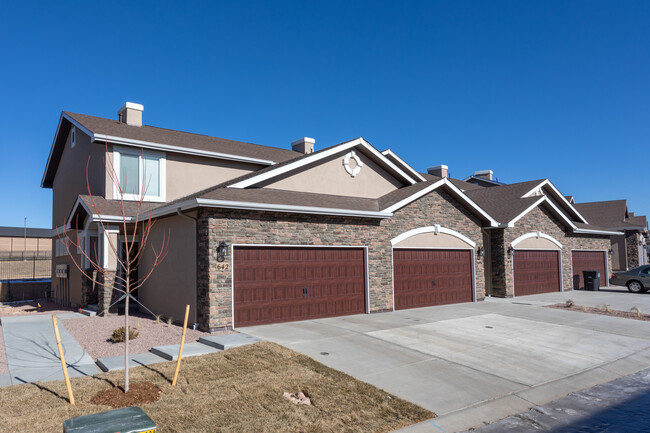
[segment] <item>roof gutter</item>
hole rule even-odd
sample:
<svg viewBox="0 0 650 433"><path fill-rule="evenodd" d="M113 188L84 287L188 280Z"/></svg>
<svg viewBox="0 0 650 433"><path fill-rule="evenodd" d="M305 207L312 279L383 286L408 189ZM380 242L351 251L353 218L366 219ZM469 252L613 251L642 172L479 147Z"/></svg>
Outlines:
<svg viewBox="0 0 650 433"><path fill-rule="evenodd" d="M613 231L600 230L590 229L584 229L576 228L572 231L577 234L593 234L614 235L620 235L624 234L623 232Z"/></svg>

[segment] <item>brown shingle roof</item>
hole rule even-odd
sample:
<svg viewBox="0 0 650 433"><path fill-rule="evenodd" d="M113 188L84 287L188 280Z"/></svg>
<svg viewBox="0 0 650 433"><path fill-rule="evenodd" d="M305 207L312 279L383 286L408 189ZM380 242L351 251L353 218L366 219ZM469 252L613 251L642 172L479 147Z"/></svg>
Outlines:
<svg viewBox="0 0 650 433"><path fill-rule="evenodd" d="M75 113L63 112L94 133L129 139L176 146L205 151L215 152L244 157L261 159L279 162L294 158L301 155L295 151L220 138L145 125L140 127L128 125L115 120Z"/></svg>
<svg viewBox="0 0 650 433"><path fill-rule="evenodd" d="M632 229L640 227L647 227L647 223L644 216L637 216L626 219L627 200L613 200L611 201L590 202L582 203L576 203L575 206L578 210L588 221L601 227L605 227L609 229Z"/></svg>
<svg viewBox="0 0 650 433"><path fill-rule="evenodd" d="M123 216L122 206L122 202L118 200L110 200L100 196L93 196L92 198L88 195L79 195L80 199L91 213L95 214L115 216ZM134 217L138 212L138 202L124 200L124 215L128 217ZM140 208L140 215L147 216L149 212L161 206L163 204L159 203L143 202Z"/></svg>
<svg viewBox="0 0 650 433"><path fill-rule="evenodd" d="M513 184L492 187L465 191L466 194L476 203L485 210L488 214L501 223L507 223L523 212L541 197L531 197L523 198L521 197L543 181L543 179Z"/></svg>

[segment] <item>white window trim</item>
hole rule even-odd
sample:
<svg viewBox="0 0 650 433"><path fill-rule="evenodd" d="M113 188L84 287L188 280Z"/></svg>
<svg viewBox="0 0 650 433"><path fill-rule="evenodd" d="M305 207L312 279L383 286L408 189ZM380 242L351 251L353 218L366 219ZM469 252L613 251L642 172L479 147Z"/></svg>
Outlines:
<svg viewBox="0 0 650 433"><path fill-rule="evenodd" d="M138 173L138 183L140 187L140 194L124 194L123 199L129 201L137 201L141 198L142 190L144 185L143 178L144 173L143 166L143 156L155 157L159 159L159 174L160 178L159 191L159 196L144 195L144 201L153 202L166 202L166 153L147 150L132 149L120 146L113 146L113 167L117 175L118 183L121 179L120 162L122 153L134 156L138 156L139 160ZM120 199L119 185L114 183L113 188L113 199Z"/></svg>

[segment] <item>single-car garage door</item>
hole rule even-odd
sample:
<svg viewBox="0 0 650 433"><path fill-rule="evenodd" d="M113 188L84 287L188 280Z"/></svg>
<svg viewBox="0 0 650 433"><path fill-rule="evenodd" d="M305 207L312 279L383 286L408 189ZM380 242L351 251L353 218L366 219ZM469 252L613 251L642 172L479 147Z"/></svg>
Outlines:
<svg viewBox="0 0 650 433"><path fill-rule="evenodd" d="M600 272L600 279L601 285L606 285L608 280L605 263L606 257L606 253L602 251L572 251L572 267L574 280L577 281L579 276L579 288L584 288L583 270L594 270Z"/></svg>
<svg viewBox="0 0 650 433"><path fill-rule="evenodd" d="M559 255L558 251L516 250L513 258L514 266L514 293L517 296L560 291Z"/></svg>
<svg viewBox="0 0 650 433"><path fill-rule="evenodd" d="M394 288L395 309L403 309L466 302L471 302L473 297L471 250L411 249L395 249L393 257L394 269Z"/></svg>
<svg viewBox="0 0 650 433"><path fill-rule="evenodd" d="M234 319L234 326L245 326L365 313L365 273L364 250L360 248L306 248L284 247L235 247L233 255Z"/></svg>

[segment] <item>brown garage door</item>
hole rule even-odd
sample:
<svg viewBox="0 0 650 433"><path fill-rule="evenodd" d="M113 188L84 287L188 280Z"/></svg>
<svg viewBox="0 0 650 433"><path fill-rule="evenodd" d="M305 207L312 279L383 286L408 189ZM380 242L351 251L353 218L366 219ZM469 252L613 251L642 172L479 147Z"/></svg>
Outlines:
<svg viewBox="0 0 650 433"><path fill-rule="evenodd" d="M399 249L395 249L393 259L394 265L395 309L403 309L466 302L472 302L472 275L471 254L469 250L400 249Z"/></svg>
<svg viewBox="0 0 650 433"><path fill-rule="evenodd" d="M364 250L348 248L302 248L280 247L235 247L233 260L234 296L234 326L245 326L365 313L365 281Z"/></svg>
<svg viewBox="0 0 650 433"><path fill-rule="evenodd" d="M557 251L516 250L514 257L514 293L517 296L560 291L559 255Z"/></svg>
<svg viewBox="0 0 650 433"><path fill-rule="evenodd" d="M574 281L577 282L579 277L579 286L576 288L574 283L574 289L579 288L584 288L583 271L588 270L592 270L599 271L601 275L600 279L601 285L607 285L607 279L605 263L605 252L599 251L572 251L572 265Z"/></svg>

